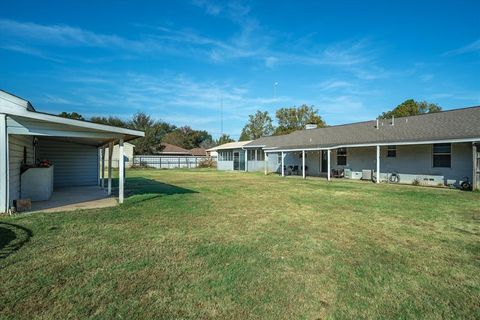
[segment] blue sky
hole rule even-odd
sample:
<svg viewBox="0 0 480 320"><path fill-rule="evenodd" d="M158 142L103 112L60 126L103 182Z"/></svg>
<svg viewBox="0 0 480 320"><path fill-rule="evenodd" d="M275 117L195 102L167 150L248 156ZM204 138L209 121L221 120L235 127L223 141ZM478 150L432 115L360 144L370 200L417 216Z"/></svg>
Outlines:
<svg viewBox="0 0 480 320"><path fill-rule="evenodd" d="M31 100L38 110L47 112L76 111L87 117L95 115L113 115L127 118L137 111L143 111L168 122L208 130L217 138L220 132L220 106L223 99L224 132L236 138L249 115L258 109L273 112L280 107L305 104L314 105L329 125L371 119L409 98L437 103L446 109L480 105L480 1L474 1L205 1L70 1L2 1L0 13L0 88Z"/></svg>

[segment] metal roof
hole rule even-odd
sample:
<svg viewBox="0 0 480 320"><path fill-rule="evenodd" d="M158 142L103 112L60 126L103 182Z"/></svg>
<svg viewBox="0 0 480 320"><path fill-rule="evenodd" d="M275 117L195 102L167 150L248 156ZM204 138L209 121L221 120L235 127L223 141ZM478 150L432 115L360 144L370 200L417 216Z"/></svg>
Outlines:
<svg viewBox="0 0 480 320"><path fill-rule="evenodd" d="M237 142L233 142L227 143L211 148L205 151L213 151L231 149L236 149L241 148L247 144L253 142L251 141L241 141Z"/></svg>
<svg viewBox="0 0 480 320"><path fill-rule="evenodd" d="M390 144L413 142L455 140L465 139L480 140L480 106L458 109L428 114L390 119L379 119L377 128L377 120L305 130L296 131L286 135L265 137L250 142L244 147L261 147L265 149L278 149L325 148L349 145Z"/></svg>

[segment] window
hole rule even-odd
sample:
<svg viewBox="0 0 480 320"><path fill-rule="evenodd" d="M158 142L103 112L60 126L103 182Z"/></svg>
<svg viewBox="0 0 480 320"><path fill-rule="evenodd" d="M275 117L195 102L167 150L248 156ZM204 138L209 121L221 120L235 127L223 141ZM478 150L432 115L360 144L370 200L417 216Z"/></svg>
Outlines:
<svg viewBox="0 0 480 320"><path fill-rule="evenodd" d="M443 167L450 168L451 166L451 144L447 143L443 143L441 144L434 144L433 147L433 167Z"/></svg>
<svg viewBox="0 0 480 320"><path fill-rule="evenodd" d="M347 152L346 148L341 148L337 149L337 165L341 165L343 166L347 165Z"/></svg>
<svg viewBox="0 0 480 320"><path fill-rule="evenodd" d="M257 161L264 161L264 154L263 150L259 149L257 151Z"/></svg>
<svg viewBox="0 0 480 320"><path fill-rule="evenodd" d="M247 150L247 157L249 161L255 160L255 154L256 150Z"/></svg>
<svg viewBox="0 0 480 320"><path fill-rule="evenodd" d="M394 157L392 158L396 157L396 149L397 151L396 145L392 145L387 147L387 157Z"/></svg>
<svg viewBox="0 0 480 320"><path fill-rule="evenodd" d="M282 162L282 153L280 152L276 155L278 155L277 162L279 164L283 163Z"/></svg>

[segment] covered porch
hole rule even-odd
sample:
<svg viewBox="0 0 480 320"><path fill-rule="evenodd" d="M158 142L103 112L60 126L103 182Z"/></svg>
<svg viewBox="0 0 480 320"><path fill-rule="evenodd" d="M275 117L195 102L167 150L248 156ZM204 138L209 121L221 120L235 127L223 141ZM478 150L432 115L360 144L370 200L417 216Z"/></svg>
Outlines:
<svg viewBox="0 0 480 320"><path fill-rule="evenodd" d="M21 201L27 199L31 201L31 211L45 210L58 211L86 208L111 206L124 201L124 179L118 180L118 202L112 193L112 158L113 146L118 144L119 159L124 159L124 142L143 136L143 132L83 121L63 118L57 116L19 109L10 109L8 114L0 114L0 142L8 147L0 151L1 174L0 193L0 212L13 212ZM119 177L125 177L125 161L119 161ZM107 166L104 161L107 146L110 153Z"/></svg>
<svg viewBox="0 0 480 320"><path fill-rule="evenodd" d="M432 186L469 187L474 190L479 188L479 163L478 142L448 140L450 141L436 141L408 143L336 146L312 148L300 148L265 150L265 174L274 171L284 177L290 176L313 177L324 177L328 180L336 178L356 179L370 181L377 183L384 182ZM272 171L272 158L277 160L277 169Z"/></svg>

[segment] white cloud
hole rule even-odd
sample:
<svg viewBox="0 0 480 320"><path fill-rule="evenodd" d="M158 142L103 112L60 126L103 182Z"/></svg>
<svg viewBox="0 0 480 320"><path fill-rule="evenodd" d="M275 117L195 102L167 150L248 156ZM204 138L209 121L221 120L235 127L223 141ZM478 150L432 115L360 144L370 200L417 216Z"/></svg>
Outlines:
<svg viewBox="0 0 480 320"><path fill-rule="evenodd" d="M314 88L318 88L322 90L333 90L337 89L350 88L356 86L352 82L340 80L329 80L321 82L317 85L314 86Z"/></svg>
<svg viewBox="0 0 480 320"><path fill-rule="evenodd" d="M460 48L445 52L443 55L445 56L449 56L465 54L469 53L480 52L480 39L478 39Z"/></svg>
<svg viewBox="0 0 480 320"><path fill-rule="evenodd" d="M222 10L222 8L219 4L212 2L214 1L202 0L192 0L192 4L205 10L206 13L210 15L216 16L220 14Z"/></svg>

